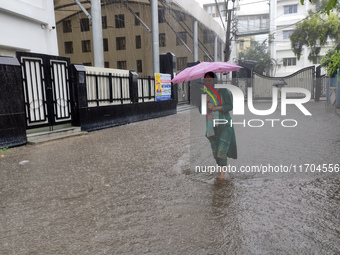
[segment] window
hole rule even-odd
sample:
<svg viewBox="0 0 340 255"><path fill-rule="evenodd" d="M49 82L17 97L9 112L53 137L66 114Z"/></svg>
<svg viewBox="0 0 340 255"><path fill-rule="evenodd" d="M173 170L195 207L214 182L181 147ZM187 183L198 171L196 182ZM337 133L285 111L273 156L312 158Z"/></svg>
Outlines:
<svg viewBox="0 0 340 255"><path fill-rule="evenodd" d="M125 26L124 14L118 14L120 15L115 15L115 27L118 28L124 28Z"/></svg>
<svg viewBox="0 0 340 255"><path fill-rule="evenodd" d="M82 52L91 52L91 44L90 40L86 40L82 41Z"/></svg>
<svg viewBox="0 0 340 255"><path fill-rule="evenodd" d="M141 37L142 36L138 35L135 37L136 45L136 49L141 49Z"/></svg>
<svg viewBox="0 0 340 255"><path fill-rule="evenodd" d="M104 62L104 66L105 68L109 68L109 62Z"/></svg>
<svg viewBox="0 0 340 255"><path fill-rule="evenodd" d="M139 26L140 24L140 20L139 19L135 17L135 26ZM136 16L140 17L140 12L136 12L136 14L135 12Z"/></svg>
<svg viewBox="0 0 340 255"><path fill-rule="evenodd" d="M217 12L216 11L216 5L214 4L207 4L209 5L204 5L204 9L210 16L215 17L216 17Z"/></svg>
<svg viewBox="0 0 340 255"><path fill-rule="evenodd" d="M209 4L203 5L204 10L211 16L215 18L220 16L220 14L224 17L226 16L225 5L224 3L218 4L218 6L216 9L216 5L215 3L213 4Z"/></svg>
<svg viewBox="0 0 340 255"><path fill-rule="evenodd" d="M291 5L287 6L284 6L284 14L288 14L297 13L297 5Z"/></svg>
<svg viewBox="0 0 340 255"><path fill-rule="evenodd" d="M244 50L244 40L240 40L239 43L239 49L240 51Z"/></svg>
<svg viewBox="0 0 340 255"><path fill-rule="evenodd" d="M116 50L125 50L126 48L126 38L124 37L117 37L116 40Z"/></svg>
<svg viewBox="0 0 340 255"><path fill-rule="evenodd" d="M92 63L91 62L87 62L82 64L85 66L92 66Z"/></svg>
<svg viewBox="0 0 340 255"><path fill-rule="evenodd" d="M205 29L203 32L203 43L214 43L215 38L214 34L211 30Z"/></svg>
<svg viewBox="0 0 340 255"><path fill-rule="evenodd" d="M126 66L126 61L117 61L117 68L120 69L127 69Z"/></svg>
<svg viewBox="0 0 340 255"><path fill-rule="evenodd" d="M259 29L268 29L269 27L269 17L267 15L263 15L262 17L261 15L261 28Z"/></svg>
<svg viewBox="0 0 340 255"><path fill-rule="evenodd" d="M102 29L107 29L107 16L102 16Z"/></svg>
<svg viewBox="0 0 340 255"><path fill-rule="evenodd" d="M109 39L105 38L103 40L103 49L104 51L108 51L109 50L108 47L108 40Z"/></svg>
<svg viewBox="0 0 340 255"><path fill-rule="evenodd" d="M283 66L295 66L296 64L296 58L283 58Z"/></svg>
<svg viewBox="0 0 340 255"><path fill-rule="evenodd" d="M247 32L250 31L264 30L269 28L269 15L265 14L267 15L257 15L245 16L241 16L238 18L237 27L238 31L241 33Z"/></svg>
<svg viewBox="0 0 340 255"><path fill-rule="evenodd" d="M63 23L63 32L66 33L72 32L72 29L71 20L64 20Z"/></svg>
<svg viewBox="0 0 340 255"><path fill-rule="evenodd" d="M164 9L160 9L162 10L158 10L158 22L161 23L165 23L166 19L165 21L165 14Z"/></svg>
<svg viewBox="0 0 340 255"><path fill-rule="evenodd" d="M64 42L65 52L65 54L72 54L73 52L73 42L71 41L67 41L69 42Z"/></svg>
<svg viewBox="0 0 340 255"><path fill-rule="evenodd" d="M177 21L185 21L186 19L185 13L180 12L176 12L176 17Z"/></svg>
<svg viewBox="0 0 340 255"><path fill-rule="evenodd" d="M176 62L177 70L180 71L186 68L187 66L187 57L178 57L177 59L176 57Z"/></svg>
<svg viewBox="0 0 340 255"><path fill-rule="evenodd" d="M295 31L293 30L286 30L288 31L283 31L283 39L289 39L290 35Z"/></svg>
<svg viewBox="0 0 340 255"><path fill-rule="evenodd" d="M159 36L159 47L166 47L166 34L164 33L160 33Z"/></svg>
<svg viewBox="0 0 340 255"><path fill-rule="evenodd" d="M313 64L320 64L322 57L323 56L318 56L314 59L313 60Z"/></svg>
<svg viewBox="0 0 340 255"><path fill-rule="evenodd" d="M142 72L142 60L138 60L136 61L137 63L137 72Z"/></svg>
<svg viewBox="0 0 340 255"><path fill-rule="evenodd" d="M89 31L90 29L89 19L87 18L84 18L80 19L80 25L82 33L84 31Z"/></svg>
<svg viewBox="0 0 340 255"><path fill-rule="evenodd" d="M178 32L177 35L176 40L176 44L177 46L182 45L183 45L182 41L185 43L187 43L187 33L185 32Z"/></svg>

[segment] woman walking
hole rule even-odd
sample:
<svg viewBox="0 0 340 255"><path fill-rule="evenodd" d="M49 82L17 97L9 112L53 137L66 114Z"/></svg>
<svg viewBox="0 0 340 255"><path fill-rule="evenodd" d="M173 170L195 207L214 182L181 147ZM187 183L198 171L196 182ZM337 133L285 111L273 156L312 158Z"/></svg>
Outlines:
<svg viewBox="0 0 340 255"><path fill-rule="evenodd" d="M229 91L223 87L219 89L215 89L221 100L216 100L207 95L207 110L206 131L206 135L211 145L213 156L216 161L217 165L221 167L220 176L215 180L218 182L225 182L225 173L222 169L227 170L227 158L237 159L237 151L236 138L234 128L231 124L231 117L229 112L233 109L233 102L232 97ZM212 90L208 88L213 88L216 80L217 80L216 74L212 72L207 72L204 77L204 83L208 89L208 90ZM214 127L213 122L214 119L223 119L229 121L225 124L221 124ZM211 93L212 95L215 93Z"/></svg>

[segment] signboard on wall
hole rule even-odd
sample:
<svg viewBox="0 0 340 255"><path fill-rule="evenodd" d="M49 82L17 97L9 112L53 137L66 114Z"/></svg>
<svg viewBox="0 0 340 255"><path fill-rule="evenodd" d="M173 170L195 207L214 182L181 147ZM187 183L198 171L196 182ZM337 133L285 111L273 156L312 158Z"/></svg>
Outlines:
<svg viewBox="0 0 340 255"><path fill-rule="evenodd" d="M169 74L155 73L155 101L160 101L171 100L171 75Z"/></svg>

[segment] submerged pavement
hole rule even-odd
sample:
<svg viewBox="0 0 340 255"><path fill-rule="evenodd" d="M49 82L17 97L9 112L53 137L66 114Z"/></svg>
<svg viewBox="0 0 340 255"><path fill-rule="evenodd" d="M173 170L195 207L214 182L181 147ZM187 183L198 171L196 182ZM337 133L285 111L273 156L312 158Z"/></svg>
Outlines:
<svg viewBox="0 0 340 255"><path fill-rule="evenodd" d="M248 125L248 120L255 119L250 125L260 125L268 116L255 116L246 111L246 116L233 116L234 121L242 124L235 125L239 159L229 161L236 169L225 184L214 184L215 174L195 172L195 167L213 165L209 144L204 135L204 118L194 109L169 116L93 132L81 137L75 137L34 146L21 146L0 154L0 240L0 255L12 254L161 254L340 254L340 172L336 172L335 165L340 163L340 118L322 102L306 104L313 116L304 116L297 108L289 107L287 116L281 116L278 110L269 118L280 119L279 125L274 127L265 122L263 127L252 127ZM303 172L263 172L263 166L275 166L303 167ZM299 125L290 128L281 126L282 119L296 119ZM241 172L241 167L262 166L262 172ZM264 102L255 104L259 108L268 109L270 105ZM318 171L317 166L326 164L327 172Z"/></svg>

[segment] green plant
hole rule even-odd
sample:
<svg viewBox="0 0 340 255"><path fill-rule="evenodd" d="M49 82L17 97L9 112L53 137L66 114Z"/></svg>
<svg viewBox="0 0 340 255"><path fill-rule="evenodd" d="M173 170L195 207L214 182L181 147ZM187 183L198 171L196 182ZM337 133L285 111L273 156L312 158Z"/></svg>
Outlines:
<svg viewBox="0 0 340 255"><path fill-rule="evenodd" d="M9 151L11 150L8 148L0 148L0 153L10 152Z"/></svg>
<svg viewBox="0 0 340 255"><path fill-rule="evenodd" d="M330 77L337 73L337 71L340 67L340 51L338 50L336 50L333 55L332 54L328 63L327 70L328 77L329 75Z"/></svg>

